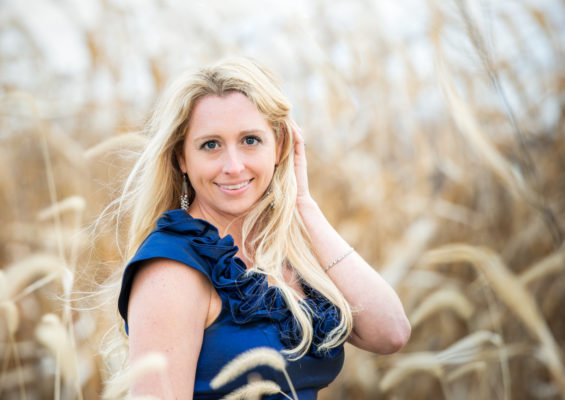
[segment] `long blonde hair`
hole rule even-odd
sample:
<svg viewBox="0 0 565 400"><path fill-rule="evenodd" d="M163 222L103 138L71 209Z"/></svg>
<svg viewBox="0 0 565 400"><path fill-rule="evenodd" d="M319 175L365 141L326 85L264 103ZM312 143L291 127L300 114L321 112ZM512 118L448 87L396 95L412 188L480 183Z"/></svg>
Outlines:
<svg viewBox="0 0 565 400"><path fill-rule="evenodd" d="M295 359L305 354L312 344L313 330L311 318L293 289L284 282L283 269L288 265L308 285L322 294L340 310L340 325L330 332L319 348L322 352L340 345L350 333L352 328L352 316L350 306L341 293L320 267L310 243L309 237L296 206L296 179L294 171L294 142L290 125L290 103L282 93L273 74L253 61L243 58L226 60L194 72L187 72L179 76L162 96L148 124L149 141L136 163L124 186L118 212L128 214L130 218L129 233L126 258L130 259L146 236L154 229L156 222L163 212L180 207L179 200L183 177L175 156L175 149L183 143L195 104L204 97L210 95L222 96L235 91L244 94L266 118L270 124L277 140L282 140L282 152L269 189L252 210L244 217L242 239L244 255L253 262L252 271L270 276L276 282L286 303L299 324L302 335L300 344L286 352ZM194 197L193 188L189 188L190 196Z"/></svg>

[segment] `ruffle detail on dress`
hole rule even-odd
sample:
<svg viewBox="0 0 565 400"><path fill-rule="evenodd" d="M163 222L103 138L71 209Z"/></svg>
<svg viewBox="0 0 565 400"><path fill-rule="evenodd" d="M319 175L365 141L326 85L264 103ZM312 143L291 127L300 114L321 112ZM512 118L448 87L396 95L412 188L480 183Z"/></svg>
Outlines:
<svg viewBox="0 0 565 400"><path fill-rule="evenodd" d="M287 348L294 348L300 341L301 331L298 322L288 308L278 287L269 286L265 275L253 272L247 272L245 263L235 255L238 250L230 234L221 238L216 227L204 220L193 218L182 208L164 213L157 223L157 231L171 232L185 236L188 244L200 257L208 269L213 286L227 306L235 323L242 324L264 320L273 320L278 323L281 342ZM314 331L312 345L307 354L319 358L333 358L341 352L341 346L323 351L319 348L327 334L339 325L340 317L338 308L321 294L307 285L302 285L307 298L301 300L301 304L311 317Z"/></svg>

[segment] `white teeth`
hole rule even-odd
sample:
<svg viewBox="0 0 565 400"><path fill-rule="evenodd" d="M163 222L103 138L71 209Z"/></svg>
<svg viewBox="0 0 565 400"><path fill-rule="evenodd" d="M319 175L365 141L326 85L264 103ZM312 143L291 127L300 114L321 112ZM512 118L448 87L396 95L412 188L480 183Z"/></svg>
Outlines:
<svg viewBox="0 0 565 400"><path fill-rule="evenodd" d="M235 190L241 188L245 186L250 182L248 181L246 181L236 185L219 185L221 188L231 190Z"/></svg>

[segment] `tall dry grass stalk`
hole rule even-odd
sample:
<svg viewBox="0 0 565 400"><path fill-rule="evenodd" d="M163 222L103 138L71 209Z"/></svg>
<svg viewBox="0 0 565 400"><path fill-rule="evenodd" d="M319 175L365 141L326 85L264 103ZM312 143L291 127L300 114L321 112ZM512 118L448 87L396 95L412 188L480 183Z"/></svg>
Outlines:
<svg viewBox="0 0 565 400"><path fill-rule="evenodd" d="M344 370L336 382L320 393L320 400L348 399L511 398L552 400L565 397L563 356L565 345L565 287L563 231L565 224L565 119L564 115L565 5L559 0L504 2L439 1L382 3L310 0L272 4L261 12L265 2L247 0L235 6L212 0L203 5L149 1L134 7L97 0L79 5L52 1L24 3L13 0L4 3L0 45L0 345L0 398L98 399L102 395L108 367L119 363L102 359L97 349L107 333L122 330L111 296L90 296L124 263L119 250L123 229L109 218L92 225L120 191L125 176L147 139L142 128L156 96L171 76L188 63L194 67L234 53L255 57L278 73L294 105L293 115L307 135L311 192L335 227L398 291L414 326L411 341L400 355L377 357L349 347ZM122 381L107 385L106 397L126 396L132 372L124 372ZM278 390L270 383L253 383L246 394ZM270 360L266 355L244 367Z"/></svg>
<svg viewBox="0 0 565 400"><path fill-rule="evenodd" d="M223 397L222 400L246 400L259 399L265 395L272 395L282 393L280 387L276 383L269 381L258 381L251 383L247 384L238 389Z"/></svg>
<svg viewBox="0 0 565 400"><path fill-rule="evenodd" d="M106 384L104 391L101 397L106 400L114 400L130 398L129 391L132 382L138 379L143 379L143 376L149 373L160 372L162 389L164 393L170 392L167 387L168 381L165 376L167 365L167 359L162 353L148 353L133 363L129 369L120 375L115 377Z"/></svg>
<svg viewBox="0 0 565 400"><path fill-rule="evenodd" d="M429 317L435 313L444 312L448 309L452 311L465 321L470 318L474 311L473 305L471 303L464 295L452 289L447 289L443 290L439 290L431 294L423 300L421 304L413 311L409 318L412 328L416 327L426 320Z"/></svg>
<svg viewBox="0 0 565 400"><path fill-rule="evenodd" d="M484 344L493 344L499 347L499 351L505 350L501 345L501 340L499 335L485 331L479 331L469 335L446 349L437 353L429 352L413 353L401 356L394 367L384 375L380 383L380 390L386 393L396 386L405 382L408 376L417 372L424 372L431 375L440 382L444 396L448 398L450 397L446 381L453 380L464 375L466 370L462 370L461 368L473 365L472 369L477 370L476 365L484 366L484 360L488 359L483 348ZM456 366L458 368L450 372L446 369L450 366ZM484 372L485 368L479 368L479 372ZM479 380L484 378L482 374L478 376Z"/></svg>
<svg viewBox="0 0 565 400"><path fill-rule="evenodd" d="M59 317L53 314L45 314L42 318L36 329L36 337L39 343L46 347L57 362L57 368L60 372L63 378L68 382L74 382L77 377L77 368L76 351L72 346L67 332Z"/></svg>
<svg viewBox="0 0 565 400"><path fill-rule="evenodd" d="M218 389L230 382L236 379L244 373L258 366L267 366L282 373L285 377L294 399L298 399L295 389L286 368L286 361L282 355L277 351L270 348L259 347L242 353L222 368L209 384L214 389ZM241 389L234 392L226 397L232 399L244 398L244 396L255 397L259 394L272 394L281 391L280 387L272 382L254 382ZM259 383L264 383L269 385L263 386ZM265 388L266 392L260 392ZM275 389L275 392L270 391Z"/></svg>
<svg viewBox="0 0 565 400"><path fill-rule="evenodd" d="M479 248L467 245L448 245L428 252L421 261L422 265L454 264L469 263L477 269L486 279L489 286L508 308L539 341L541 348L541 355L555 381L559 386L562 394L565 398L565 371L561 357L561 351L543 316L540 311L534 298L516 276L510 272L496 253L486 248Z"/></svg>
<svg viewBox="0 0 565 400"><path fill-rule="evenodd" d="M556 274L562 273L565 269L565 247L563 244L559 249L542 259L536 262L524 271L519 277L520 280L524 285L528 285L539 279Z"/></svg>

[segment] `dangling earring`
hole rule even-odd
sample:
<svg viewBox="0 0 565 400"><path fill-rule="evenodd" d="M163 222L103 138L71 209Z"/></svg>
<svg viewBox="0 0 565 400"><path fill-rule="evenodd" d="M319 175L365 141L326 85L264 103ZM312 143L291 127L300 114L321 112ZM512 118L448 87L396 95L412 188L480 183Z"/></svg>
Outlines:
<svg viewBox="0 0 565 400"><path fill-rule="evenodd" d="M188 186L189 182L188 180L188 176L185 172L183 175L182 191L180 196L180 200L181 208L185 210L187 212L190 204L189 202L188 191Z"/></svg>
<svg viewBox="0 0 565 400"><path fill-rule="evenodd" d="M269 188L266 193L267 195L267 197L271 195L272 194L272 190L273 189ZM269 206L272 210L274 207L274 199L269 203Z"/></svg>

